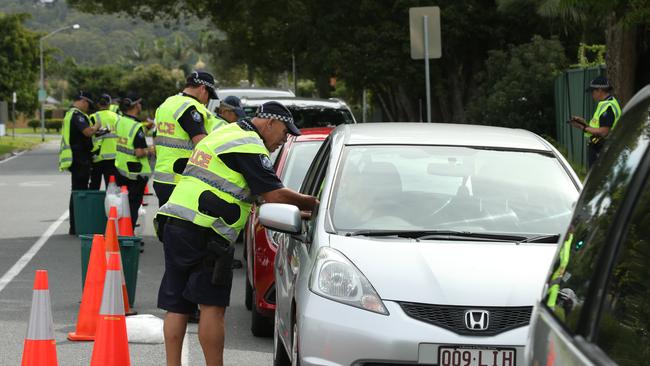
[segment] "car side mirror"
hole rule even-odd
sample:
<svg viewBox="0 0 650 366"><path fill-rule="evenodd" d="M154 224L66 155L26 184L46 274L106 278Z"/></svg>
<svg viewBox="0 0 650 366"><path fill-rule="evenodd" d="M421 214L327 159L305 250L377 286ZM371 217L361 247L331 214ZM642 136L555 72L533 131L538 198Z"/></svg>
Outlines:
<svg viewBox="0 0 650 366"><path fill-rule="evenodd" d="M267 228L273 230L294 235L300 235L302 232L302 221L299 208L293 205L277 203L268 203L261 205L259 213L259 220L262 225Z"/></svg>

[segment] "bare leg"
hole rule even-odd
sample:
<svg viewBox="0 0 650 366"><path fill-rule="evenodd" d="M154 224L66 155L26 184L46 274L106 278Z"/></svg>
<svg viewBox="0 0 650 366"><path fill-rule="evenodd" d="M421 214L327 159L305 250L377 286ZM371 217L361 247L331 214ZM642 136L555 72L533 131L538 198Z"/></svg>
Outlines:
<svg viewBox="0 0 650 366"><path fill-rule="evenodd" d="M186 330L187 323L189 315L170 312L167 312L164 321L163 331L164 331L165 348L166 352L167 366L181 366L181 361L182 345Z"/></svg>
<svg viewBox="0 0 650 366"><path fill-rule="evenodd" d="M223 366L224 332L225 334L224 321L225 308L221 307L206 305L200 305L201 314L199 322L198 333L199 339L204 355L206 362L206 366Z"/></svg>

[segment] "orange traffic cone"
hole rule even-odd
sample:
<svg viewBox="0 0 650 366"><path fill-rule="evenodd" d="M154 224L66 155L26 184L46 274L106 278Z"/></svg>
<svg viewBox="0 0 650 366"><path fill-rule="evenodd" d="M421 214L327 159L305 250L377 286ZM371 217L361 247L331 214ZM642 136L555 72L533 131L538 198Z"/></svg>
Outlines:
<svg viewBox="0 0 650 366"><path fill-rule="evenodd" d="M90 366L130 366L130 359L123 300L120 294L120 273L121 269L120 260L120 256L117 252L110 255L105 276L105 284L102 298L102 302L97 323L97 330Z"/></svg>
<svg viewBox="0 0 650 366"><path fill-rule="evenodd" d="M43 270L37 270L35 276L33 291L33 297L27 334L24 343L24 348L22 358L22 366L54 366L58 365L56 353L56 344L54 336L53 324L49 292L47 271Z"/></svg>
<svg viewBox="0 0 650 366"><path fill-rule="evenodd" d="M115 253L120 254L120 259L121 257L117 232L117 208L113 206L110 210L105 236L106 258L107 262L111 254ZM134 315L138 312L131 311L128 299L128 294L123 269L120 261L120 265L122 280L122 288L123 296L124 310L127 315Z"/></svg>
<svg viewBox="0 0 650 366"><path fill-rule="evenodd" d="M106 251L104 243L104 236L100 234L94 234L90 256L79 313L75 332L69 332L67 338L72 341L90 341L94 340L98 316L101 303L101 299L103 291L106 268Z"/></svg>
<svg viewBox="0 0 650 366"><path fill-rule="evenodd" d="M121 200L122 214L119 220L119 236L134 236L132 222L130 212L130 208L128 196L128 190L126 186L122 186L120 196Z"/></svg>
<svg viewBox="0 0 650 366"><path fill-rule="evenodd" d="M148 184L145 185L144 194L146 196L151 196L154 194L150 193L148 186Z"/></svg>

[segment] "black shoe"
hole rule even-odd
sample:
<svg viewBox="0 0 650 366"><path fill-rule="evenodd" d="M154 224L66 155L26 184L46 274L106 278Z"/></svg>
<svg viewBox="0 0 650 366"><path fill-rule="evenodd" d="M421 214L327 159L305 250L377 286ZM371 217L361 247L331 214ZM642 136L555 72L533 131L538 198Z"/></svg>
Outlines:
<svg viewBox="0 0 650 366"><path fill-rule="evenodd" d="M76 235L76 233L75 229L71 228L70 228L68 232L69 235Z"/></svg>

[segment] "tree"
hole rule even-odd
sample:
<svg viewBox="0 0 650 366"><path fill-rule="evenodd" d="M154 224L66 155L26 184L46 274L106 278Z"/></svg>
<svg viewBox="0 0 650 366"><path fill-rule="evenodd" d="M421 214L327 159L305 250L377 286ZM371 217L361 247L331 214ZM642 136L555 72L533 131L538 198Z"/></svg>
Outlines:
<svg viewBox="0 0 650 366"><path fill-rule="evenodd" d="M68 79L69 83L68 96L73 97L80 90L88 91L95 97L103 93L107 93L114 97L123 93L122 85L123 86L122 80L129 71L125 66L113 65L102 65L97 67L85 66L76 66L73 72L70 72Z"/></svg>
<svg viewBox="0 0 650 366"><path fill-rule="evenodd" d="M531 0L539 6L540 13L546 16L560 18L567 22L586 22L599 27L598 35L605 40L606 48L606 55L607 75L614 87L614 92L620 101L624 104L630 99L636 90L642 86L644 82L639 83L637 76L637 67L643 53L648 51L648 45L643 46L650 38L650 33L647 29L643 34L643 25L650 25L650 0L614 0L610 1L594 0Z"/></svg>
<svg viewBox="0 0 650 366"><path fill-rule="evenodd" d="M182 72L169 70L158 64L142 65L137 67L120 81L122 93L135 92L143 99L143 106L146 111L153 111L168 97L179 92L180 89L183 85L184 81Z"/></svg>
<svg viewBox="0 0 650 366"><path fill-rule="evenodd" d="M507 127L528 129L547 136L555 136L555 123L553 97L555 79L568 64L562 45L557 39L547 40L535 35L529 43L511 47L507 50L493 50L489 52L489 56L485 63L485 71L478 76L479 84L477 96L469 106L469 114L473 123Z"/></svg>
<svg viewBox="0 0 650 366"><path fill-rule="evenodd" d="M0 29L2 29L2 37L0 37L0 100L11 101L13 92L17 92L17 110L22 112L29 113L36 109L38 104L37 97L37 88L39 57L39 34L28 30L23 23L29 18L29 14L8 14L0 13Z"/></svg>

